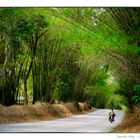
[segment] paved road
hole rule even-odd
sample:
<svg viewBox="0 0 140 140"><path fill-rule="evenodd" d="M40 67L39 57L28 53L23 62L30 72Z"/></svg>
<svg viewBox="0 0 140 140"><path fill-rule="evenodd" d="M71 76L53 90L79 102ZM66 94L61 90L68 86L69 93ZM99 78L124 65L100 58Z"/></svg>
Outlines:
<svg viewBox="0 0 140 140"><path fill-rule="evenodd" d="M124 116L125 112L121 110L115 110L116 116L117 116L115 121L112 125L108 120L108 114L110 110L106 109L101 109L94 112L82 115L74 116L66 118L49 121L42 121L31 123L24 123L0 125L0 132L108 132L110 131L121 122Z"/></svg>

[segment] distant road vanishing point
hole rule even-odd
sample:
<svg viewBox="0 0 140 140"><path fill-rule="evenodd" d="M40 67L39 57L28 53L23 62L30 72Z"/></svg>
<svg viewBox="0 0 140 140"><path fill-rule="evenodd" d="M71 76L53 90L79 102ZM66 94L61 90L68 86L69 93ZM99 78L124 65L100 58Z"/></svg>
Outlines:
<svg viewBox="0 0 140 140"><path fill-rule="evenodd" d="M100 109L96 111L91 113L73 116L61 119L59 119L48 121L42 121L29 123L25 123L7 124L1 124L0 127L0 132L39 132L43 132L50 133L54 132L75 133L75 132L78 133L85 132L83 133L90 132L92 133L97 132L109 132L115 127L119 124L120 124L125 114L125 111L121 110L114 110L116 114L115 122L111 124L108 120L108 114L110 110L108 109Z"/></svg>

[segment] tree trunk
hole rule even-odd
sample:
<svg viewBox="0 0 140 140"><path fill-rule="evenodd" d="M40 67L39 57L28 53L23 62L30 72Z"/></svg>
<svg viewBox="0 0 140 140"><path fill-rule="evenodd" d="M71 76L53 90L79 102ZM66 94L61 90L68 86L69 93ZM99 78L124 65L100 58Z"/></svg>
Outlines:
<svg viewBox="0 0 140 140"><path fill-rule="evenodd" d="M24 102L27 106L28 103L28 99L27 90L27 80L25 78L24 83L24 98L25 96Z"/></svg>
<svg viewBox="0 0 140 140"><path fill-rule="evenodd" d="M36 68L35 61L32 67L32 71L33 85L33 103L32 101L33 104L37 101L38 97L38 92L37 85L37 81Z"/></svg>

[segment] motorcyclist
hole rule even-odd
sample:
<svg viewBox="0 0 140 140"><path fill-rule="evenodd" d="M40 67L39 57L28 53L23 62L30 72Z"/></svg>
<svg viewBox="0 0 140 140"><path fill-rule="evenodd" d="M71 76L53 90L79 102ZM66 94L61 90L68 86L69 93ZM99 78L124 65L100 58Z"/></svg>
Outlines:
<svg viewBox="0 0 140 140"><path fill-rule="evenodd" d="M114 118L116 115L113 110L112 108L110 113L109 111L109 120L111 123L115 121Z"/></svg>

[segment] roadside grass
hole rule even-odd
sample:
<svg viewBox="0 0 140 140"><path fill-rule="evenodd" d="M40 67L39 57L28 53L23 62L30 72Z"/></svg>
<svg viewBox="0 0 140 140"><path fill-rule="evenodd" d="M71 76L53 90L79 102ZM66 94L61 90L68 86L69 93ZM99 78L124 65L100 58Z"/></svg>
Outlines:
<svg viewBox="0 0 140 140"><path fill-rule="evenodd" d="M62 118L74 115L76 115L84 113L84 111L87 111L89 112L92 110L83 104L85 103L81 103L85 106L83 110L81 110L74 104L76 103L71 103L53 104L43 103L37 102L36 104L32 105L14 105L6 107L7 106L0 105L0 124L18 123L25 122L30 122L42 120L50 120L55 119ZM95 109L94 109L91 111L95 111Z"/></svg>
<svg viewBox="0 0 140 140"><path fill-rule="evenodd" d="M131 110L127 110L126 113L126 114L121 124L120 124L112 131L110 132L113 133L139 133L140 131L140 108L138 107L134 107L133 113Z"/></svg>

